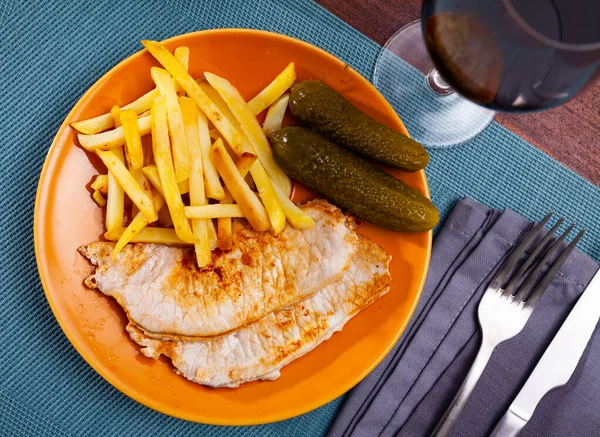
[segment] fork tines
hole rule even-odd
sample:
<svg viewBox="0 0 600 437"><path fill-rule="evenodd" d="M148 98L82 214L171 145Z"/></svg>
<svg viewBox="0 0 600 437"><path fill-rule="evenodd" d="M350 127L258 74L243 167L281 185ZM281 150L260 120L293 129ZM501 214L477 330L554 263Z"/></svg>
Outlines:
<svg viewBox="0 0 600 437"><path fill-rule="evenodd" d="M539 258L540 253L544 250L561 225L565 221L564 217L560 218L552 228L532 249L531 253L523 263L515 272L508 283L506 284L509 273L514 269L521 258L533 241L541 232L545 225L553 215L553 210L533 228L513 251L494 278L490 287L494 287L511 300L519 299L521 305L531 307L535 305L569 256L585 233L585 229L580 231L547 271L537 282L534 289L528 293L538 278L540 273L550 258L562 247L562 243L575 227L575 223L571 224L565 232L548 248L543 256ZM536 267L530 269L532 264L537 261ZM523 284L518 286L519 282Z"/></svg>

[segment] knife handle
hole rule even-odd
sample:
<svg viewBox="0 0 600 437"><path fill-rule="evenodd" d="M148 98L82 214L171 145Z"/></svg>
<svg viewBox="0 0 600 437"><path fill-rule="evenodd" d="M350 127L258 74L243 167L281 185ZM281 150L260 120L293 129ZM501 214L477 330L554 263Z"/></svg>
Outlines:
<svg viewBox="0 0 600 437"><path fill-rule="evenodd" d="M503 416L492 432L490 437L516 437L527 423L527 421L518 416L509 410L503 415Z"/></svg>

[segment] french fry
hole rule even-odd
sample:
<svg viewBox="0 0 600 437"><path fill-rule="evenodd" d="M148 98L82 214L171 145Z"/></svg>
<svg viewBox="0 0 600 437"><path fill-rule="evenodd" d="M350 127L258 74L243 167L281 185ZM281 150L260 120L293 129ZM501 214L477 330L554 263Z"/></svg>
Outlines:
<svg viewBox="0 0 600 437"><path fill-rule="evenodd" d="M176 48L174 52L174 56L177 61L184 67L186 71L189 71L189 60L190 52L188 47L182 46ZM181 95L185 93L177 81L175 84L175 89L178 95Z"/></svg>
<svg viewBox="0 0 600 437"><path fill-rule="evenodd" d="M294 228L303 230L312 228L315 224L314 219L305 213L295 204L292 201L278 186L273 185L279 199L282 204L287 220Z"/></svg>
<svg viewBox="0 0 600 437"><path fill-rule="evenodd" d="M205 76L207 80L216 91L220 94L232 111L239 123L242 131L249 141L252 147L258 156L262 165L271 179L285 192L291 192L291 180L275 162L269 142L262 128L256 119L250 108L238 91L225 79L205 71Z"/></svg>
<svg viewBox="0 0 600 437"><path fill-rule="evenodd" d="M215 226L213 220L207 220L207 232L209 243L210 250L213 251L218 247L217 236L217 231Z"/></svg>
<svg viewBox="0 0 600 437"><path fill-rule="evenodd" d="M111 151L96 150L97 154L108 168L111 174L132 201L150 222L157 220L157 214L154 208L151 197L150 199L125 166L118 155Z"/></svg>
<svg viewBox="0 0 600 437"><path fill-rule="evenodd" d="M179 238L174 229L161 228L155 227L145 227L129 241L133 243L148 243L183 246L190 245L192 244ZM107 231L104 235L105 238L110 241L117 241L126 229L122 227L113 230Z"/></svg>
<svg viewBox="0 0 600 437"><path fill-rule="evenodd" d="M119 127L105 132L90 135L78 134L78 139L81 146L89 151L95 151L96 149L105 150L115 149L125 144L125 136L123 127ZM141 136L149 134L151 130L151 117L147 116L138 119L138 126Z"/></svg>
<svg viewBox="0 0 600 437"><path fill-rule="evenodd" d="M108 113L90 119L74 122L69 125L82 134L92 135L109 129L114 126L114 121L110 113ZM160 94L156 88L136 100L122 107L121 110L133 110L138 115L150 109L153 99Z"/></svg>
<svg viewBox="0 0 600 437"><path fill-rule="evenodd" d="M125 201L124 191L117 181L113 174L109 171L107 186L108 184L107 204L106 208L105 224L108 232L121 227L123 223L124 209L124 199ZM119 147L112 153L122 162L124 158L122 147Z"/></svg>
<svg viewBox="0 0 600 437"><path fill-rule="evenodd" d="M114 127L116 127L117 128L121 126L120 116L121 110L119 106L116 105L111 108L110 114L113 121Z"/></svg>
<svg viewBox="0 0 600 437"><path fill-rule="evenodd" d="M205 193L206 197L221 201L225 196L225 192L220 180L217 170L210 158L211 141L209 136L206 116L200 111L198 111L198 126L203 168L203 172L205 188Z"/></svg>
<svg viewBox="0 0 600 437"><path fill-rule="evenodd" d="M158 210L154 204L154 194L152 190L151 184L146 177L142 173L141 169L135 169L131 168L129 171L140 187L152 202L154 208L157 212ZM132 206L132 216L134 218L138 211L136 206L134 203Z"/></svg>
<svg viewBox="0 0 600 437"><path fill-rule="evenodd" d="M241 154L244 150L245 138L227 119L201 88L198 84L185 69L161 43L155 41L143 40L141 44L148 50L182 87L190 98L194 100L200 109L219 131L227 143L235 150L237 154Z"/></svg>
<svg viewBox="0 0 600 437"><path fill-rule="evenodd" d="M190 166L190 177L189 181L190 193L190 204L193 207L200 207L200 205L206 205L207 201L205 195L203 169L198 120L198 110L193 100L187 97L180 97L179 101L182 111L186 135L186 142L188 149L188 155ZM194 235L199 242L195 244L195 250L198 266L203 267L211 262L212 258L207 231L207 220L195 220L192 220L192 230Z"/></svg>
<svg viewBox="0 0 600 437"><path fill-rule="evenodd" d="M236 167L240 173L242 177L245 177L257 159L256 155L249 152L244 152L238 159L236 163Z"/></svg>
<svg viewBox="0 0 600 437"><path fill-rule="evenodd" d="M100 192L101 191L95 190L94 191L92 195L92 198L99 207L103 207L107 204L106 200Z"/></svg>
<svg viewBox="0 0 600 437"><path fill-rule="evenodd" d="M288 94L284 94L270 106L267 112L263 125L263 129L266 134L270 134L279 130L282 128L282 124L285 113L288 106L290 95Z"/></svg>
<svg viewBox="0 0 600 437"><path fill-rule="evenodd" d="M223 217L217 219L217 245L222 250L230 250L233 243L232 235L233 236L231 217ZM241 156L236 163L236 167L242 177L245 178L251 166L256 160L256 155L246 152ZM230 205L234 202L234 198L228 190L226 190L224 199L220 201L221 206L225 207Z"/></svg>
<svg viewBox="0 0 600 437"><path fill-rule="evenodd" d="M296 79L294 63L292 61L271 83L252 99L248 103L250 109L255 116L271 105L284 93L292 86Z"/></svg>
<svg viewBox="0 0 600 437"><path fill-rule="evenodd" d="M124 131L125 139L125 146L126 154L131 169L141 169L144 159L143 155L142 142L138 125L136 112L129 110L122 110L120 113L120 120Z"/></svg>
<svg viewBox="0 0 600 437"><path fill-rule="evenodd" d="M217 140L211 150L211 156L213 161L231 194L238 204L251 225L256 231L265 231L271 228L271 224L267 212L254 192L252 192L240 174L230 156L227 152L221 140Z"/></svg>
<svg viewBox="0 0 600 437"><path fill-rule="evenodd" d="M168 125L176 177L177 182L181 182L189 178L190 173L184 125L181 110L175 89L173 80L168 72L162 68L152 67L151 72L152 78L162 95L166 97L166 101Z"/></svg>
<svg viewBox="0 0 600 437"><path fill-rule="evenodd" d="M152 108L152 126L153 152L156 163L165 200L168 206L171 217L177 234L182 240L192 243L196 242L189 223L185 216L183 203L178 188L174 170L173 161L171 156L167 118L167 108L166 97L160 96L155 99Z"/></svg>
<svg viewBox="0 0 600 437"><path fill-rule="evenodd" d="M94 180L91 184L90 186L93 190L98 191L102 194L107 194L108 190L108 175L97 175Z"/></svg>
<svg viewBox="0 0 600 437"><path fill-rule="evenodd" d="M239 205L234 204L210 204L212 205L190 206L186 206L185 211L186 217L190 219L203 219L226 218L240 218L245 217Z"/></svg>
<svg viewBox="0 0 600 437"><path fill-rule="evenodd" d="M254 181L260 197L268 213L269 218L275 233L279 233L284 228L286 221L285 214L281 203L278 198L274 188L276 184L272 182L259 160L257 160L251 167L250 172Z"/></svg>
<svg viewBox="0 0 600 437"><path fill-rule="evenodd" d="M160 180L160 177L156 165L149 165L142 168L141 170L143 174L148 180L151 184L160 194L164 199L164 194ZM187 180L178 184L178 188L181 195L185 194L189 192L189 180Z"/></svg>
<svg viewBox="0 0 600 437"><path fill-rule="evenodd" d="M133 240L135 236L141 232L150 222L141 211L136 214L131 222L120 236L112 252L112 259L114 260L118 254L123 248L127 244ZM156 209L159 210L163 207L164 201L160 195L156 193L153 193L153 203Z"/></svg>
<svg viewBox="0 0 600 437"><path fill-rule="evenodd" d="M235 117L231 110L225 101L217 91L204 79L200 79L196 81L200 87L206 94L219 110L235 128L239 131L241 131L239 123Z"/></svg>

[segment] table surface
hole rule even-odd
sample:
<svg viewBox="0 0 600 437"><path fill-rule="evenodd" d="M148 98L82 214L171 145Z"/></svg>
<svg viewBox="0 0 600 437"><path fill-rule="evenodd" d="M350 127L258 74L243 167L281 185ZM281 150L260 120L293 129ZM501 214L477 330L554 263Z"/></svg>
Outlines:
<svg viewBox="0 0 600 437"><path fill-rule="evenodd" d="M508 114L498 114L495 119L509 129L596 185L600 187L600 80L584 92L562 106L546 111L522 115ZM318 3L382 46L392 34L406 24L420 18L421 0L317 0Z"/></svg>

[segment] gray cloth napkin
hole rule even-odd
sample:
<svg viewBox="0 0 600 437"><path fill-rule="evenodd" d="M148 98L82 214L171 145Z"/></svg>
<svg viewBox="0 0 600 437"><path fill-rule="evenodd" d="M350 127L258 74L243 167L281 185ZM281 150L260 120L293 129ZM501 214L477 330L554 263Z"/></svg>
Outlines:
<svg viewBox="0 0 600 437"><path fill-rule="evenodd" d="M477 320L477 307L483 292L511 250L531 227L532 223L512 211L496 211L468 198L458 202L435 239L427 281L413 318L397 344L377 368L351 391L329 431L328 437L355 436L429 436L460 386L477 352L481 337ZM572 253L546 292L521 333L497 348L452 431L451 436L464 437L487 436L509 406L580 295L599 267L593 260L576 250ZM600 328L597 329L568 384L547 394L520 436L579 437L600 435Z"/></svg>

